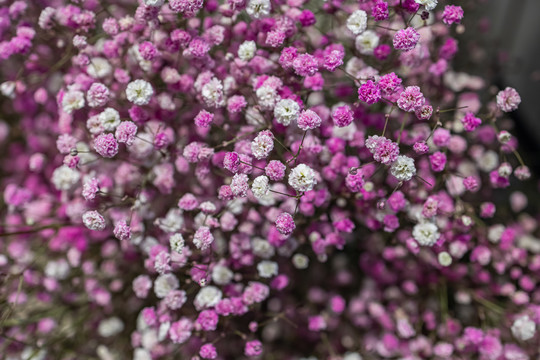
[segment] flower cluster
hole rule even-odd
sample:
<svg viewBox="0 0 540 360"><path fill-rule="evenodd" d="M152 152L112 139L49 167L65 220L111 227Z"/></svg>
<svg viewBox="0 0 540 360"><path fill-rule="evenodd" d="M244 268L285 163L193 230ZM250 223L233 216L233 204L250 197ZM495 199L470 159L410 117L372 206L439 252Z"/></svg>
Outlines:
<svg viewBox="0 0 540 360"><path fill-rule="evenodd" d="M0 3L1 112L0 131L2 201L0 205L0 351L6 359L290 359L450 359L521 360L538 358L540 315L540 229L526 194L513 185L532 177L520 154L509 116L519 107L521 96L511 87L494 93L488 81L454 71L458 33L465 31L469 4L439 0L296 1L245 0L33 1L8 0Z"/></svg>

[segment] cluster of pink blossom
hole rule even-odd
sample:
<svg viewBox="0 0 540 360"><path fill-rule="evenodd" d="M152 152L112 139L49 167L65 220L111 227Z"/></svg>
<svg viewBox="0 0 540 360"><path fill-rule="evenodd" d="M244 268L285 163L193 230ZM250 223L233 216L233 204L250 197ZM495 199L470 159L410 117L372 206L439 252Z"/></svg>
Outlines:
<svg viewBox="0 0 540 360"><path fill-rule="evenodd" d="M528 196L509 186L532 176L522 160L508 115L522 102L515 88L489 92L489 84L465 74L457 75L452 66L467 9L446 0L424 0L144 0L134 1L66 0L0 1L1 112L0 133L2 200L0 204L0 352L5 359L245 359L454 359L517 360L536 359L540 353L540 246L538 222L528 207Z"/></svg>

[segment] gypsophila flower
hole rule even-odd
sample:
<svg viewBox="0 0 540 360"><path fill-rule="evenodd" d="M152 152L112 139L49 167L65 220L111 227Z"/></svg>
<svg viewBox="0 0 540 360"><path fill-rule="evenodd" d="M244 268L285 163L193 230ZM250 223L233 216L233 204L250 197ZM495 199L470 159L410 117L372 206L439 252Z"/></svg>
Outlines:
<svg viewBox="0 0 540 360"><path fill-rule="evenodd" d="M217 287L211 286L206 286L201 289L195 297L194 304L197 309L201 309L213 307L218 304L222 297L222 293Z"/></svg>
<svg viewBox="0 0 540 360"><path fill-rule="evenodd" d="M86 70L89 75L94 78L98 78L99 79L104 78L111 74L112 70L112 67L108 61L104 58L100 57L93 57L90 61L89 65L88 65Z"/></svg>
<svg viewBox="0 0 540 360"><path fill-rule="evenodd" d="M419 223L414 226L412 234L413 238L422 246L432 246L436 243L440 236L440 234L436 225L430 222L422 222L424 223Z"/></svg>
<svg viewBox="0 0 540 360"><path fill-rule="evenodd" d="M130 146L134 143L136 135L138 129L137 125L130 121L123 121L116 127L115 136L119 143L124 143L128 146Z"/></svg>
<svg viewBox="0 0 540 360"><path fill-rule="evenodd" d="M65 165L63 165L54 170L52 177L52 182L56 188L56 189L61 190L70 190L79 180L81 175L79 171L72 169Z"/></svg>
<svg viewBox="0 0 540 360"><path fill-rule="evenodd" d="M152 87L149 83L142 79L138 79L129 83L126 89L126 95L128 100L138 106L147 105L150 101L154 93L154 91Z"/></svg>
<svg viewBox="0 0 540 360"><path fill-rule="evenodd" d="M87 93L86 97L88 106L93 107L100 107L105 105L109 99L110 93L109 89L105 85L101 83L93 83Z"/></svg>
<svg viewBox="0 0 540 360"><path fill-rule="evenodd" d="M277 122L287 127L292 121L296 121L300 112L300 107L297 102L291 99L283 99L278 101L274 109L274 116Z"/></svg>
<svg viewBox="0 0 540 360"><path fill-rule="evenodd" d="M299 115L297 120L297 124L300 129L305 131L309 130L313 130L321 125L322 121L318 114L311 110L303 110Z"/></svg>
<svg viewBox="0 0 540 360"><path fill-rule="evenodd" d="M104 157L109 158L114 157L118 152L118 144L113 134L102 134L97 137L94 141L94 146L97 153Z"/></svg>
<svg viewBox="0 0 540 360"><path fill-rule="evenodd" d="M271 5L269 0L249 0L246 9L247 13L253 18L258 19L270 15Z"/></svg>
<svg viewBox="0 0 540 360"><path fill-rule="evenodd" d="M456 23L460 23L463 18L464 12L461 6L450 5L446 5L442 15L442 19L445 24L450 25Z"/></svg>
<svg viewBox="0 0 540 360"><path fill-rule="evenodd" d="M206 104L210 107L216 108L221 107L225 105L225 101L223 91L223 85L221 81L216 78L212 78L209 82L204 85L201 91L201 94Z"/></svg>
<svg viewBox="0 0 540 360"><path fill-rule="evenodd" d="M415 48L420 38L420 34L412 27L408 27L408 28L397 31L393 39L393 44L395 49L405 51L409 51Z"/></svg>
<svg viewBox="0 0 540 360"><path fill-rule="evenodd" d="M416 173L416 169L414 164L414 160L408 156L399 155L396 160L391 166L390 171L392 175L396 178L401 181L407 181L411 180Z"/></svg>
<svg viewBox="0 0 540 360"><path fill-rule="evenodd" d="M176 252L180 254L182 254L183 249L185 243L182 234L178 233L177 233L170 236L169 241L171 250Z"/></svg>
<svg viewBox="0 0 540 360"><path fill-rule="evenodd" d="M277 230L282 234L287 236L291 234L295 230L296 226L292 217L289 213L284 212L280 214L277 218L275 222Z"/></svg>
<svg viewBox="0 0 540 360"><path fill-rule="evenodd" d="M451 265L452 263L452 258L450 254L448 252L444 251L440 253L439 253L437 258L438 258L439 265L440 264L445 267L447 267Z"/></svg>
<svg viewBox="0 0 540 360"><path fill-rule="evenodd" d="M278 273L278 266L276 262L264 260L257 264L257 268L259 276L263 278L270 278L277 275Z"/></svg>
<svg viewBox="0 0 540 360"><path fill-rule="evenodd" d="M516 338L520 340L525 341L532 339L535 335L536 329L536 325L534 321L532 321L528 315L523 315L515 320L511 328L512 333Z"/></svg>
<svg viewBox="0 0 540 360"><path fill-rule="evenodd" d="M302 254L295 254L292 259L292 262L296 269L304 269L308 268L309 264L309 258L306 256Z"/></svg>
<svg viewBox="0 0 540 360"><path fill-rule="evenodd" d="M98 115L98 119L104 131L110 131L110 132L114 131L121 121L120 120L120 116L117 110L116 110L112 108L106 108L105 110Z"/></svg>
<svg viewBox="0 0 540 360"><path fill-rule="evenodd" d="M204 226L203 226L196 230L193 240L194 245L199 249L203 251L207 249L213 242L214 238L208 227Z"/></svg>
<svg viewBox="0 0 540 360"><path fill-rule="evenodd" d="M251 189L254 196L258 199L260 199L267 195L269 191L269 180L267 176L261 175L254 179Z"/></svg>
<svg viewBox="0 0 540 360"><path fill-rule="evenodd" d="M105 220L103 216L96 211L87 211L82 215L82 219L84 224L88 229L93 230L98 230L100 231L105 229Z"/></svg>
<svg viewBox="0 0 540 360"><path fill-rule="evenodd" d="M355 10L348 18L346 24L347 28L355 35L356 35L360 34L366 30L367 26L367 14L365 11L361 10Z"/></svg>
<svg viewBox="0 0 540 360"><path fill-rule="evenodd" d="M246 41L241 44L240 45L238 49L238 56L241 60L246 61L248 61L252 59L255 55L257 49L256 44L254 41Z"/></svg>
<svg viewBox="0 0 540 360"><path fill-rule="evenodd" d="M370 105L377 103L381 98L381 93L377 85L373 81L369 80L362 84L358 90L358 98L363 101Z"/></svg>
<svg viewBox="0 0 540 360"><path fill-rule="evenodd" d="M82 194L85 199L90 201L91 200L95 199L97 192L98 194L99 188L99 183L98 179L94 178L92 178L88 180L83 184L83 189Z"/></svg>
<svg viewBox="0 0 540 360"><path fill-rule="evenodd" d="M253 155L258 159L262 159L268 157L271 151L273 150L274 146L273 138L269 132L263 132L265 131L259 133L251 143L251 151Z"/></svg>
<svg viewBox="0 0 540 360"><path fill-rule="evenodd" d="M247 191L249 188L247 175L243 174L235 174L233 177L230 187L234 195L240 197L246 197L247 195Z"/></svg>
<svg viewBox="0 0 540 360"><path fill-rule="evenodd" d="M415 0L416 3L422 5L429 11L433 10L437 5L438 4L438 0Z"/></svg>
<svg viewBox="0 0 540 360"><path fill-rule="evenodd" d="M117 222L113 231L114 236L118 239L122 241L131 239L131 230L129 226L127 224L125 220L120 220L122 221Z"/></svg>
<svg viewBox="0 0 540 360"><path fill-rule="evenodd" d="M424 105L425 101L424 95L423 95L418 86L408 86L400 93L399 98L397 102L398 107L403 110L409 112L413 112Z"/></svg>
<svg viewBox="0 0 540 360"><path fill-rule="evenodd" d="M500 91L497 95L496 99L497 103L497 107L504 112L510 112L516 110L521 102L521 98L518 92L514 88L508 87L504 90Z"/></svg>
<svg viewBox="0 0 540 360"><path fill-rule="evenodd" d="M63 111L69 114L76 110L83 108L85 104L84 96L83 92L76 90L71 90L64 94L62 100L62 105Z"/></svg>
<svg viewBox="0 0 540 360"><path fill-rule="evenodd" d="M172 291L178 289L179 285L178 279L171 273L163 274L158 276L154 282L154 289L155 295L159 298L164 298Z"/></svg>
<svg viewBox="0 0 540 360"><path fill-rule="evenodd" d="M379 36L375 32L370 30L366 30L356 37L355 44L356 49L362 54L369 55L373 54L374 49L378 46L379 42Z"/></svg>
<svg viewBox="0 0 540 360"><path fill-rule="evenodd" d="M303 192L311 190L317 184L316 175L315 171L308 166L304 164L300 164L292 169L290 173L289 172L288 182L291 187L297 191Z"/></svg>

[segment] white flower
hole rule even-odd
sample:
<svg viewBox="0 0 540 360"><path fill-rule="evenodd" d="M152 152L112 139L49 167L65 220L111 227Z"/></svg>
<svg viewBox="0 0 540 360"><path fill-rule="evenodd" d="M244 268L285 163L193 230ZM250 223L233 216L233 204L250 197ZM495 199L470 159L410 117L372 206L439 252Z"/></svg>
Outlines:
<svg viewBox="0 0 540 360"><path fill-rule="evenodd" d="M249 15L253 18L258 19L262 17L268 16L270 13L271 5L269 0L250 0L247 6L246 10Z"/></svg>
<svg viewBox="0 0 540 360"><path fill-rule="evenodd" d="M118 111L112 108L106 108L105 110L98 115L98 119L100 122L104 130L110 132L114 131L121 121L120 118Z"/></svg>
<svg viewBox="0 0 540 360"><path fill-rule="evenodd" d="M251 243L253 254L259 257L267 259L273 256L275 252L274 248L268 241L261 238L254 238L251 242Z"/></svg>
<svg viewBox="0 0 540 360"><path fill-rule="evenodd" d="M155 220L154 224L158 226L162 230L166 232L173 233L179 231L182 227L184 223L184 219L182 215L182 211L179 209L171 208L166 215L165 218L159 218Z"/></svg>
<svg viewBox="0 0 540 360"><path fill-rule="evenodd" d="M397 159L391 166L390 171L392 175L401 181L407 181L411 179L416 173L416 169L414 164L414 160L411 158L406 156L400 155Z"/></svg>
<svg viewBox="0 0 540 360"><path fill-rule="evenodd" d="M536 330L536 326L534 322L530 319L528 315L523 315L515 320L511 328L512 334L518 339L524 341L528 340L534 337Z"/></svg>
<svg viewBox="0 0 540 360"><path fill-rule="evenodd" d="M15 91L16 85L14 81L7 81L0 84L0 92L5 96L12 99L15 97Z"/></svg>
<svg viewBox="0 0 540 360"><path fill-rule="evenodd" d="M152 357L149 351L143 348L138 348L134 350L134 355L133 360L151 360L152 358Z"/></svg>
<svg viewBox="0 0 540 360"><path fill-rule="evenodd" d="M212 307L218 304L222 297L222 293L217 287L213 286L208 286L201 288L194 300L194 304L197 310L200 310L207 307Z"/></svg>
<svg viewBox="0 0 540 360"><path fill-rule="evenodd" d="M71 114L74 110L81 109L85 104L84 96L83 92L76 90L72 90L65 93L62 99L62 107L64 112Z"/></svg>
<svg viewBox="0 0 540 360"><path fill-rule="evenodd" d="M98 327L98 332L100 336L105 337L110 337L116 335L124 330L124 323L117 317L110 317L112 318L105 319L101 321Z"/></svg>
<svg viewBox="0 0 540 360"><path fill-rule="evenodd" d="M367 30L356 37L355 44L356 48L360 53L365 55L369 55L373 54L374 49L378 46L379 42L379 37L373 30Z"/></svg>
<svg viewBox="0 0 540 360"><path fill-rule="evenodd" d="M158 276L154 282L154 292L158 298L165 298L170 291L178 289L179 285L178 279L172 274L169 273Z"/></svg>
<svg viewBox="0 0 540 360"><path fill-rule="evenodd" d="M105 227L105 220L103 216L98 212L94 210L92 211L88 211L83 214L82 217L83 222L86 227L91 230L96 230L100 231L104 229Z"/></svg>
<svg viewBox="0 0 540 360"><path fill-rule="evenodd" d="M257 159L261 159L266 158L273 149L274 145L273 138L267 134L261 132L251 143L251 147L252 155L256 157Z"/></svg>
<svg viewBox="0 0 540 360"><path fill-rule="evenodd" d="M211 107L221 107L225 105L225 102L222 82L218 79L214 77L207 83L202 87L201 93L204 100L207 105Z"/></svg>
<svg viewBox="0 0 540 360"><path fill-rule="evenodd" d="M246 61L248 61L254 57L257 49L256 44L254 41L244 41L239 47L238 52L238 56L241 60Z"/></svg>
<svg viewBox="0 0 540 360"><path fill-rule="evenodd" d="M252 190L254 196L258 199L260 199L264 197L269 191L269 180L267 176L261 175L254 179L251 190Z"/></svg>
<svg viewBox="0 0 540 360"><path fill-rule="evenodd" d="M438 4L438 0L415 0L416 3L422 5L424 5L425 9L429 11L433 10L437 5Z"/></svg>
<svg viewBox="0 0 540 360"><path fill-rule="evenodd" d="M68 190L72 188L80 179L80 174L78 170L72 169L65 165L63 165L53 171L52 178L52 182L58 190Z"/></svg>
<svg viewBox="0 0 540 360"><path fill-rule="evenodd" d="M488 229L488 240L493 243L499 243L502 237L503 232L505 231L505 227L501 224L497 224L492 226Z"/></svg>
<svg viewBox="0 0 540 360"><path fill-rule="evenodd" d="M441 265L446 267L452 264L452 258L451 256L448 252L444 251L438 254L438 261Z"/></svg>
<svg viewBox="0 0 540 360"><path fill-rule="evenodd" d="M52 278L61 280L66 279L70 271L70 267L67 261L62 259L55 261L50 261L46 264L45 269L45 275Z"/></svg>
<svg viewBox="0 0 540 360"><path fill-rule="evenodd" d="M488 172L490 172L496 168L499 164L499 157L497 153L491 150L485 152L481 157L477 158L477 164L479 168L483 171Z"/></svg>
<svg viewBox="0 0 540 360"><path fill-rule="evenodd" d="M144 0L145 5L150 6L159 7L163 5L164 4L164 0Z"/></svg>
<svg viewBox="0 0 540 360"><path fill-rule="evenodd" d="M234 274L233 273L228 267L221 265L215 265L212 271L212 278L213 282L219 285L225 285L229 283L232 279Z"/></svg>
<svg viewBox="0 0 540 360"><path fill-rule="evenodd" d="M257 266L257 268L259 275L263 278L270 278L277 275L278 273L278 266L276 262L266 260L262 260Z"/></svg>
<svg viewBox="0 0 540 360"><path fill-rule="evenodd" d="M281 99L276 105L274 109L274 115L277 122L287 127L292 121L296 121L300 112L300 107L297 102L291 99Z"/></svg>
<svg viewBox="0 0 540 360"><path fill-rule="evenodd" d="M95 57L90 60L90 64L87 67L87 72L91 77L96 78L103 78L111 74L112 70L112 66L110 64L105 58L99 57Z"/></svg>
<svg viewBox="0 0 540 360"><path fill-rule="evenodd" d="M423 222L425 223L420 223L414 226L412 234L414 239L421 245L426 246L432 246L436 243L440 236L440 234L436 225L430 222Z"/></svg>
<svg viewBox="0 0 540 360"><path fill-rule="evenodd" d="M304 164L300 164L290 171L288 181L289 185L293 187L296 190L302 192L308 191L313 189L317 182L315 178L315 171L308 166Z"/></svg>
<svg viewBox="0 0 540 360"><path fill-rule="evenodd" d="M126 93L128 101L140 106L145 105L149 103L154 91L152 87L149 83L142 79L138 79L129 83L126 89Z"/></svg>
<svg viewBox="0 0 540 360"><path fill-rule="evenodd" d="M169 241L171 249L172 250L180 254L181 254L185 244L184 238L183 238L182 234L178 233L176 233L169 238Z"/></svg>
<svg viewBox="0 0 540 360"><path fill-rule="evenodd" d="M259 105L264 109L272 109L275 105L279 98L279 97L275 88L268 86L260 86L256 91L257 96Z"/></svg>
<svg viewBox="0 0 540 360"><path fill-rule="evenodd" d="M292 259L293 265L298 269L305 269L308 267L309 263L309 259L306 255L300 254L295 254Z"/></svg>
<svg viewBox="0 0 540 360"><path fill-rule="evenodd" d="M356 10L351 14L347 20L346 25L349 30L354 34L357 35L361 33L366 30L367 26L367 14L365 11L361 10Z"/></svg>

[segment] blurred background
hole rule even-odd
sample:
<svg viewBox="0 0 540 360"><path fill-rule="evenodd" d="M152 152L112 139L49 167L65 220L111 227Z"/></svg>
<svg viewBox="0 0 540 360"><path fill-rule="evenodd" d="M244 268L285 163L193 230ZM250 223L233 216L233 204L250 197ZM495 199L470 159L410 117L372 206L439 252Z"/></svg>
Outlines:
<svg viewBox="0 0 540 360"><path fill-rule="evenodd" d="M465 42L466 47L460 46L459 61L475 68L474 72L481 76L487 76L486 80L501 89L510 86L516 88L521 95L522 103L517 111L509 114L515 121L515 133L520 143L520 151L535 174L540 174L540 17L540 0L463 0L454 2L469 10L469 14L465 12L464 24L468 29L458 40ZM475 32L479 32L478 36L474 36ZM473 59L475 64L470 64Z"/></svg>

